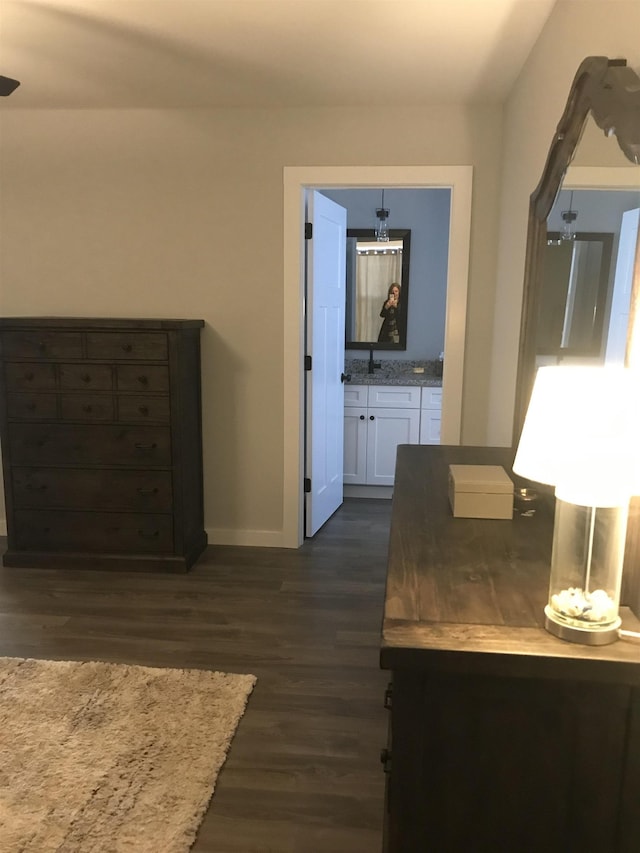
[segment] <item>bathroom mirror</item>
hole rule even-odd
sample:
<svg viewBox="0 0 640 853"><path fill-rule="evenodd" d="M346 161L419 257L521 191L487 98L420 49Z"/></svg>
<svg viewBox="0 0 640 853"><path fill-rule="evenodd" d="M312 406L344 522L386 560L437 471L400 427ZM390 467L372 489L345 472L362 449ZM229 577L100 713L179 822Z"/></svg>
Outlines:
<svg viewBox="0 0 640 853"><path fill-rule="evenodd" d="M563 239L562 232L548 232L541 279L540 309L536 345L536 355L565 357L569 356L597 358L603 355L605 342L603 338L605 327L604 323L611 273L611 257L613 242L613 233L575 233L572 239Z"/></svg>
<svg viewBox="0 0 640 853"><path fill-rule="evenodd" d="M389 229L389 242L377 242L374 229L347 229L347 261L346 284L345 345L347 349L407 350L407 317L409 290L410 248L411 229Z"/></svg>

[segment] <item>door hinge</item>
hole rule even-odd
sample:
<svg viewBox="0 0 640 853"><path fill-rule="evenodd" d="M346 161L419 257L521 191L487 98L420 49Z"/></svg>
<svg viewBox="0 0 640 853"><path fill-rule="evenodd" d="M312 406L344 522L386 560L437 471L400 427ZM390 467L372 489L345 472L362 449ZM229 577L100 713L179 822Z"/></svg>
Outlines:
<svg viewBox="0 0 640 853"><path fill-rule="evenodd" d="M312 239L313 235L313 224L310 222L305 222L305 240Z"/></svg>
<svg viewBox="0 0 640 853"><path fill-rule="evenodd" d="M304 478L304 492L306 493L310 493L311 491L311 479L309 478Z"/></svg>
<svg viewBox="0 0 640 853"><path fill-rule="evenodd" d="M305 355L304 360L304 367L305 371L308 371L312 370L312 356L310 355Z"/></svg>

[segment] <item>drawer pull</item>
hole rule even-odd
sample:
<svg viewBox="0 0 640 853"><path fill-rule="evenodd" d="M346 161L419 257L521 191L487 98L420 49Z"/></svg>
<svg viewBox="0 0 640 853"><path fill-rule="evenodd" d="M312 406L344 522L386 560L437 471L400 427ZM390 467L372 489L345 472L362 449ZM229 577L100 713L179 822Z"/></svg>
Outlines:
<svg viewBox="0 0 640 853"><path fill-rule="evenodd" d="M33 380L34 379L34 375L33 372L29 372L24 375L24 379L29 382Z"/></svg>
<svg viewBox="0 0 640 853"><path fill-rule="evenodd" d="M29 491L44 491L49 487L45 484L39 484L28 483L25 488Z"/></svg>
<svg viewBox="0 0 640 853"><path fill-rule="evenodd" d="M154 495L158 493L158 489L154 487L155 488L149 488L139 487L137 490L140 495L145 496Z"/></svg>
<svg viewBox="0 0 640 853"><path fill-rule="evenodd" d="M93 406L91 405L84 405L83 407L83 411L87 413L89 413L93 411Z"/></svg>
<svg viewBox="0 0 640 853"><path fill-rule="evenodd" d="M363 415L361 415L359 416L360 420L365 420L365 416Z"/></svg>
<svg viewBox="0 0 640 853"><path fill-rule="evenodd" d="M26 409L29 411L35 411L36 409L36 404L32 402L26 405Z"/></svg>
<svg viewBox="0 0 640 853"><path fill-rule="evenodd" d="M372 415L370 415L369 418L372 422L374 420L374 416Z"/></svg>
<svg viewBox="0 0 640 853"><path fill-rule="evenodd" d="M140 530L138 530L138 534L141 538L148 539L157 539L159 536L159 531L157 530L151 532Z"/></svg>
<svg viewBox="0 0 640 853"><path fill-rule="evenodd" d="M140 414L145 415L145 416L148 415L149 411L148 407L146 406L140 406L139 409Z"/></svg>
<svg viewBox="0 0 640 853"><path fill-rule="evenodd" d="M91 382L91 375L88 374L84 374L82 377L82 381L85 383L87 383Z"/></svg>
<svg viewBox="0 0 640 853"><path fill-rule="evenodd" d="M47 348L47 346L46 342L42 341L38 343L38 348L41 352L45 352Z"/></svg>
<svg viewBox="0 0 640 853"><path fill-rule="evenodd" d="M382 748L380 755L380 760L383 765L384 772L389 774L391 767L391 751L387 748Z"/></svg>
<svg viewBox="0 0 640 853"><path fill-rule="evenodd" d="M123 344L122 347L123 351L126 352L131 352L133 348L131 344L129 343L127 344Z"/></svg>
<svg viewBox="0 0 640 853"><path fill-rule="evenodd" d="M157 445L156 443L147 444L137 443L134 445L136 450L139 450L144 451L156 449Z"/></svg>
<svg viewBox="0 0 640 853"><path fill-rule="evenodd" d="M146 386L148 383L148 377L144 375L142 375L137 377L138 380L141 384Z"/></svg>

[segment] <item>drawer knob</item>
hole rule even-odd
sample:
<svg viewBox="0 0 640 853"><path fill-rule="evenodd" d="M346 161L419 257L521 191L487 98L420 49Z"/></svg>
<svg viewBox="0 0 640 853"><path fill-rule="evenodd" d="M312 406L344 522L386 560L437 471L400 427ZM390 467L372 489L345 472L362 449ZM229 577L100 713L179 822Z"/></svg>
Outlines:
<svg viewBox="0 0 640 853"><path fill-rule="evenodd" d="M365 420L365 416L363 415L361 415L359 416L360 420Z"/></svg>
<svg viewBox="0 0 640 853"><path fill-rule="evenodd" d="M82 381L85 383L89 383L91 380L91 376L88 374L84 374L82 377Z"/></svg>
<svg viewBox="0 0 640 853"><path fill-rule="evenodd" d="M157 539L159 536L159 530L151 531L138 530L138 534L141 538L148 539Z"/></svg>
<svg viewBox="0 0 640 853"><path fill-rule="evenodd" d="M153 450L157 447L156 443L145 444L139 443L134 444L136 450L145 451Z"/></svg>
<svg viewBox="0 0 640 853"><path fill-rule="evenodd" d="M369 418L372 422L374 420L374 416L372 415L370 415Z"/></svg>
<svg viewBox="0 0 640 853"><path fill-rule="evenodd" d="M158 493L158 489L154 487L155 488L149 488L139 487L137 490L140 495L145 496L154 495Z"/></svg>
<svg viewBox="0 0 640 853"><path fill-rule="evenodd" d="M29 411L35 411L36 408L36 404L32 402L26 405L26 409Z"/></svg>
<svg viewBox="0 0 640 853"><path fill-rule="evenodd" d="M380 755L380 760L384 767L384 772L389 774L391 767L390 769L391 761L391 751L387 748L382 748Z"/></svg>
<svg viewBox="0 0 640 853"><path fill-rule="evenodd" d="M123 351L127 352L131 352L132 350L132 346L129 342L128 344L123 344L122 347Z"/></svg>
<svg viewBox="0 0 640 853"><path fill-rule="evenodd" d="M144 375L142 375L137 377L139 382L143 385L147 385L148 383L148 377Z"/></svg>
<svg viewBox="0 0 640 853"><path fill-rule="evenodd" d="M139 412L143 415L148 415L149 411L148 407L146 406L140 406L139 408Z"/></svg>
<svg viewBox="0 0 640 853"><path fill-rule="evenodd" d="M34 376L33 372L27 372L24 376L25 380L31 382L29 381L33 381L34 377Z"/></svg>
<svg viewBox="0 0 640 853"><path fill-rule="evenodd" d="M93 406L91 405L84 405L83 407L83 411L87 413L89 413L93 411Z"/></svg>

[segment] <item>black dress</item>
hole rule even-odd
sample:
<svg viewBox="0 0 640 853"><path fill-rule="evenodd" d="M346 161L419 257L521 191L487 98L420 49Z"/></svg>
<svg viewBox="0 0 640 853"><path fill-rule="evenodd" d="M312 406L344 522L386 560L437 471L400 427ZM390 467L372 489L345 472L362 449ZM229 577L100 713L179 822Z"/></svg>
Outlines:
<svg viewBox="0 0 640 853"><path fill-rule="evenodd" d="M397 306L385 307L386 299L379 316L384 318L378 337L378 342L383 343L399 343L398 315L399 309Z"/></svg>

